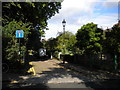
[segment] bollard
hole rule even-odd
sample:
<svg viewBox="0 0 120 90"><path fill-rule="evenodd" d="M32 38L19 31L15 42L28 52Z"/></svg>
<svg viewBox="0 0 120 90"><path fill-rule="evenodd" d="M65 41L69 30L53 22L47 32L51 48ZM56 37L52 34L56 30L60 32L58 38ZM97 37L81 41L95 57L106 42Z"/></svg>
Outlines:
<svg viewBox="0 0 120 90"><path fill-rule="evenodd" d="M115 55L114 60L114 68L116 71L117 67L117 55Z"/></svg>

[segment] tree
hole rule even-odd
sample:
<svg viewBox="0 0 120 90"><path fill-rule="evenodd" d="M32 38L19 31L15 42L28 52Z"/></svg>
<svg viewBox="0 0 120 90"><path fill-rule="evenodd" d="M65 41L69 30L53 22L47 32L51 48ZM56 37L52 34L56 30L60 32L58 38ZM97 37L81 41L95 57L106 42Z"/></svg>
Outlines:
<svg viewBox="0 0 120 90"><path fill-rule="evenodd" d="M64 36L68 37L68 41L66 40L67 41L66 45L66 49L69 51L71 51L71 55L72 54L76 53L76 46L75 48L76 40L76 36L70 32L69 32L65 34L68 34L68 36L66 35ZM65 37L65 39L66 39L66 38Z"/></svg>
<svg viewBox="0 0 120 90"><path fill-rule="evenodd" d="M55 38L51 38L47 40L45 45L48 53L49 55L53 55L57 57L57 55L55 55L55 52L59 50L56 48L58 44L57 43L57 39Z"/></svg>
<svg viewBox="0 0 120 90"><path fill-rule="evenodd" d="M119 40L120 34L120 20L117 24L113 25L113 27L109 29L107 29L105 34L106 40L105 38L103 45L104 43L104 51L105 49L106 53L109 53L113 59L112 59L114 64L114 68L116 71L117 67L118 65L119 67L120 59L120 38Z"/></svg>
<svg viewBox="0 0 120 90"><path fill-rule="evenodd" d="M3 48L2 46L3 54L3 61L5 60L9 60L13 62L17 62L24 63L23 58L22 60L23 56L23 52L27 51L26 50L25 44L28 39L29 38L27 38L31 27L30 24L31 23L24 23L20 21L21 22L12 21L7 25L5 25L2 29L2 39L3 43L2 44ZM24 30L24 38L18 39L16 38L15 34L16 30L17 30L19 29ZM21 54L19 55L20 50L21 50ZM19 40L20 40L20 44L19 41Z"/></svg>
<svg viewBox="0 0 120 90"><path fill-rule="evenodd" d="M26 38L27 38L27 41L25 45L27 46L27 49L32 49L36 51L38 51L38 49L42 47L42 45L40 41L41 37L45 33L44 29L47 29L47 20L49 19L57 13L58 13L58 12L61 7L61 3L57 2L3 2L2 5L2 10L3 24L1 25L6 26L6 25L10 26L9 23L13 21L25 23L30 23L32 27L30 29L28 34ZM10 33L13 31L9 31ZM8 42L3 42L6 43ZM17 25L16 23L15 25Z"/></svg>
<svg viewBox="0 0 120 90"><path fill-rule="evenodd" d="M80 30L79 28L76 35L77 43L76 44L79 49L82 50L82 54L96 54L101 51L102 47L101 43L102 35L101 37L102 33L102 30L96 26L98 25L93 23L89 23L87 24L82 26Z"/></svg>
<svg viewBox="0 0 120 90"><path fill-rule="evenodd" d="M43 47L43 45L41 41L39 40L41 40L41 36L38 30L37 30L33 28L31 28L30 33L28 35L28 41L26 43L27 50L33 50L37 52L38 52L39 49Z"/></svg>
<svg viewBox="0 0 120 90"><path fill-rule="evenodd" d="M20 39L21 51L26 51L30 49L38 51L37 50L42 47L42 45L40 41L41 37L46 32L43 30L47 29L47 20L49 19L57 13L61 7L61 3L57 2L3 2L2 5L2 17L3 33L2 37L3 41L3 46L4 60L18 61L22 60L20 59L22 57L24 56L21 54L20 58L18 53L19 49L18 47L19 43L18 44L18 39L15 38L15 31L19 29L19 30L23 30L25 33L25 37L22 39ZM39 24L38 26L37 28L37 24Z"/></svg>
<svg viewBox="0 0 120 90"><path fill-rule="evenodd" d="M114 25L111 29L107 29L106 32L105 36L106 38L104 41L104 47L106 51L107 52L111 54L111 55L118 54L116 55L120 54L120 38L119 40L120 34L120 22L118 22L118 23Z"/></svg>
<svg viewBox="0 0 120 90"><path fill-rule="evenodd" d="M57 43L58 43L57 47L62 53L63 55L63 49L65 49L65 54L73 54L75 52L74 49L75 47L74 46L76 42L76 38L74 34L68 31L64 32L66 33L62 33L56 38L58 39Z"/></svg>
<svg viewBox="0 0 120 90"><path fill-rule="evenodd" d="M2 5L3 22L3 26L9 23L9 22L14 20L19 22L20 21L24 22L22 23L30 22L33 27L33 28L37 26L38 25L40 26L35 29L33 29L30 31L29 38L28 45L31 44L30 47L34 47L32 48L36 49L36 47L39 47L35 45L41 45L39 41L40 37L44 35L43 34L46 32L42 29L47 29L47 20L49 19L57 13L58 13L58 12L61 7L61 3L57 2L3 2ZM36 44L37 43L39 44Z"/></svg>
<svg viewBox="0 0 120 90"><path fill-rule="evenodd" d="M17 21L21 21L25 23L25 22L29 22L33 23L34 28L37 24L40 24L40 29L41 29L45 28L47 24L47 20L49 19L57 13L58 13L58 11L61 7L61 3L57 2L3 2L2 5L2 12L3 16L2 14L4 20L3 21L3 25L7 24L8 23L14 19Z"/></svg>

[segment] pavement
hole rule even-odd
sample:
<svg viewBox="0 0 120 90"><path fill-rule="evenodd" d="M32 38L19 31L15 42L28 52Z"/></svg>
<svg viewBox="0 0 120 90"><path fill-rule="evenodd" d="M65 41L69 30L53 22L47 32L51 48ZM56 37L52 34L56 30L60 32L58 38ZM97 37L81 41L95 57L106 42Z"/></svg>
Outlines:
<svg viewBox="0 0 120 90"><path fill-rule="evenodd" d="M54 59L53 60L49 60L39 61L40 60L31 61L30 63L33 67L29 70L34 74L27 75L13 74L7 73L9 74L3 74L3 88L85 88L89 89L102 88L120 88L119 84L120 82L120 80L116 78L117 79L109 79L105 77L106 76L104 75L100 74L99 76L102 76L102 78L104 79L99 78L92 78L94 77L100 73L94 72L90 72L90 71L83 68L77 67L75 71L75 68L76 66L69 64L68 63L62 64L62 62ZM103 76L104 76L105 78L103 78ZM77 69L77 73L76 71Z"/></svg>

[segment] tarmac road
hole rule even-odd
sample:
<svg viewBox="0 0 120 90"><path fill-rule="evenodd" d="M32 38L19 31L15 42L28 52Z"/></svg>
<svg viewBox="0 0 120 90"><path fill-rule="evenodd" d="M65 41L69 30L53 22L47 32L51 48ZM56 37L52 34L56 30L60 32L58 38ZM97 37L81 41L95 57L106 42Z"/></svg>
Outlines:
<svg viewBox="0 0 120 90"><path fill-rule="evenodd" d="M52 88L86 88L88 90L95 90L97 88L120 88L120 82L119 78L117 81L117 79L101 81L96 81L92 82L86 77L80 75L82 74L71 71L73 70L66 69L58 64L60 63L60 62L56 60L46 60L44 61L32 61L32 63L35 73L35 75L16 76L15 76L8 74L6 75L8 76L3 75L5 76L3 77L7 77L15 81L9 82L4 82L3 80L2 84L3 82L3 88L45 88L46 90Z"/></svg>

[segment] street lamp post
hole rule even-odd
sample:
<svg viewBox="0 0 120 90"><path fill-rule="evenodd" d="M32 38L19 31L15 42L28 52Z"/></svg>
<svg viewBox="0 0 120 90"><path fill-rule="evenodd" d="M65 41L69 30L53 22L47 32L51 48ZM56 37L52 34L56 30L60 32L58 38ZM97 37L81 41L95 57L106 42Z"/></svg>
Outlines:
<svg viewBox="0 0 120 90"><path fill-rule="evenodd" d="M63 25L63 33L64 33L64 36L63 36L63 53L65 55L65 43L64 43L64 39L65 39L65 25L66 25L66 22L65 19L62 21L62 25ZM63 57L63 63L65 63L65 61ZM64 57L64 56L63 56Z"/></svg>
<svg viewBox="0 0 120 90"><path fill-rule="evenodd" d="M65 34L65 27L66 23L65 18L62 22L63 27L63 31Z"/></svg>

